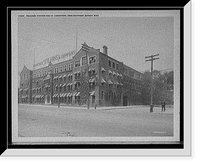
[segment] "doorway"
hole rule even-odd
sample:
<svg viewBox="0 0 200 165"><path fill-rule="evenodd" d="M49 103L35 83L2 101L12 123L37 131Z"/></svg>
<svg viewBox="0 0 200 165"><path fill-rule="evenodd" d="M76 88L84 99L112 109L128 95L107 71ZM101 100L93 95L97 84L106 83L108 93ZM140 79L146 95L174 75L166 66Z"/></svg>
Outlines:
<svg viewBox="0 0 200 165"><path fill-rule="evenodd" d="M51 96L49 95L47 95L45 100L45 104L51 104Z"/></svg>
<svg viewBox="0 0 200 165"><path fill-rule="evenodd" d="M128 96L123 96L123 106L127 106L128 102Z"/></svg>

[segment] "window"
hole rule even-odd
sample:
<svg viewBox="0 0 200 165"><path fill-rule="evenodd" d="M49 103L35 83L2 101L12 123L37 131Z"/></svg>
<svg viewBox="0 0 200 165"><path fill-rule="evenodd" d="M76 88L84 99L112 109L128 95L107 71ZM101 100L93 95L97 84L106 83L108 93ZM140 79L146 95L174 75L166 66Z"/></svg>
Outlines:
<svg viewBox="0 0 200 165"><path fill-rule="evenodd" d="M103 101L104 97L104 91L101 91L101 98Z"/></svg>
<svg viewBox="0 0 200 165"><path fill-rule="evenodd" d="M79 82L76 82L75 86L74 84L74 88L76 91L79 87Z"/></svg>
<svg viewBox="0 0 200 165"><path fill-rule="evenodd" d="M75 74L75 80L80 79L80 72L79 72Z"/></svg>
<svg viewBox="0 0 200 165"><path fill-rule="evenodd" d="M109 59L108 62L109 67L111 67L111 61Z"/></svg>
<svg viewBox="0 0 200 165"><path fill-rule="evenodd" d="M57 67L56 69L56 73L58 73L59 72Z"/></svg>
<svg viewBox="0 0 200 165"><path fill-rule="evenodd" d="M89 73L88 71L89 75L90 76L95 75L95 68L89 69Z"/></svg>
<svg viewBox="0 0 200 165"><path fill-rule="evenodd" d="M115 69L115 62L113 62L112 65L113 69Z"/></svg>
<svg viewBox="0 0 200 165"><path fill-rule="evenodd" d="M61 73L63 71L63 67L61 65L60 70Z"/></svg>
<svg viewBox="0 0 200 165"><path fill-rule="evenodd" d="M60 81L61 83L62 81L62 76L59 77Z"/></svg>
<svg viewBox="0 0 200 165"><path fill-rule="evenodd" d="M87 62L86 57L87 56L83 57L82 58L82 65L86 65Z"/></svg>
<svg viewBox="0 0 200 165"><path fill-rule="evenodd" d="M78 61L75 61L75 67L79 67L80 65L80 60L76 60Z"/></svg>
<svg viewBox="0 0 200 165"><path fill-rule="evenodd" d="M70 73L68 76L68 81L72 81L72 75Z"/></svg>
<svg viewBox="0 0 200 165"><path fill-rule="evenodd" d="M116 64L116 69L119 70L119 64Z"/></svg>
<svg viewBox="0 0 200 165"><path fill-rule="evenodd" d="M89 57L89 64L95 63L96 61L96 56L92 56L94 57Z"/></svg>
<svg viewBox="0 0 200 165"><path fill-rule="evenodd" d="M73 63L69 64L68 65L68 70L72 70Z"/></svg>
<svg viewBox="0 0 200 165"><path fill-rule="evenodd" d="M65 71L67 71L67 65L65 65L64 68Z"/></svg>
<svg viewBox="0 0 200 165"><path fill-rule="evenodd" d="M65 93L66 91L66 84L63 88L65 89L63 89Z"/></svg>

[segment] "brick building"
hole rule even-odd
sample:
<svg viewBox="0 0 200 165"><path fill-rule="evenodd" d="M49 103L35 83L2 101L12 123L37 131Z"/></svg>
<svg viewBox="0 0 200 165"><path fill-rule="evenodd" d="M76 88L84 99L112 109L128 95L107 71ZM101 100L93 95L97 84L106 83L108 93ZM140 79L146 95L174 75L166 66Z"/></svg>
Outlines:
<svg viewBox="0 0 200 165"><path fill-rule="evenodd" d="M57 58L57 62L53 61L53 58L46 60L48 64L37 69L29 70L25 65L20 74L19 103L47 104L59 104L57 103L68 105L87 105L89 95L89 102L90 106L108 106L129 105L140 104L141 82L141 73L122 63L108 55L108 48L103 45L103 52L99 50L88 46L88 53L82 47L72 58L65 60L59 60L67 55L62 55Z"/></svg>
<svg viewBox="0 0 200 165"><path fill-rule="evenodd" d="M32 75L33 71L29 70L25 65L20 74L20 79L19 94L18 93L19 98L18 98L19 100L18 101L22 103L32 103L32 98L31 100L32 93L31 88L32 90Z"/></svg>

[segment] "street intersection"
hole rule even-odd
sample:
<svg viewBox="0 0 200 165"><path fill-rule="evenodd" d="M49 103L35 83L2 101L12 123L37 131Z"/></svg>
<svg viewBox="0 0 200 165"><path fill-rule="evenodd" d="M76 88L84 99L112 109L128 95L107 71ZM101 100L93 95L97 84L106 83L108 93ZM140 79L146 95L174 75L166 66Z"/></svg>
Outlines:
<svg viewBox="0 0 200 165"><path fill-rule="evenodd" d="M86 137L150 137L156 137L160 136L163 137L167 136L168 137L173 136L174 129L173 128L174 119L173 118L173 108L167 108L165 112L161 112L161 107L155 107L153 113L149 113L149 106L137 106L115 107L98 107L95 110L92 106L89 110L85 107L71 107L61 106L59 109L57 106L47 105L39 105L19 104L18 109L18 133L19 137Z"/></svg>

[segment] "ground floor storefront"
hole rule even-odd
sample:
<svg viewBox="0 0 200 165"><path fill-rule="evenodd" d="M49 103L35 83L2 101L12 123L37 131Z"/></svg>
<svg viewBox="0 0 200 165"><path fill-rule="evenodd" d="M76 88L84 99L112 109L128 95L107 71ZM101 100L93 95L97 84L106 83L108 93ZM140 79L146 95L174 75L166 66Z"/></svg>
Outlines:
<svg viewBox="0 0 200 165"><path fill-rule="evenodd" d="M62 93L58 93L52 94L52 93L37 95L33 95L30 100L27 96L25 97L19 98L19 103L23 103L42 104L55 104L76 105L81 106L88 105L88 101L89 102L89 106L93 107L98 106L96 107L113 106L122 106L135 105L139 105L139 102L136 102L137 99L135 97L131 97L122 93L117 93L112 91L110 92L103 90L97 91L93 90L88 93L86 93L83 95L79 92ZM89 99L88 97L89 94Z"/></svg>

